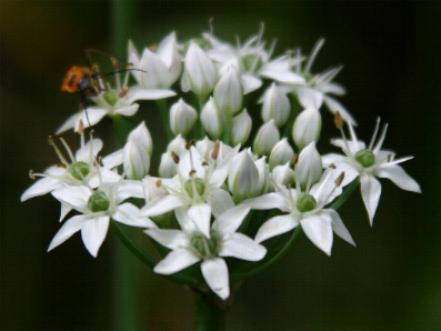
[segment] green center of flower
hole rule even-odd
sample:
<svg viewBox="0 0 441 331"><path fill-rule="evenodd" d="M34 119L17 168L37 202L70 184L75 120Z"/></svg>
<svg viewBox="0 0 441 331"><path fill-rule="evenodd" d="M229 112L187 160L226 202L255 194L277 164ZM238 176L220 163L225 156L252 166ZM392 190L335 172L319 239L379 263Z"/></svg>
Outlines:
<svg viewBox="0 0 441 331"><path fill-rule="evenodd" d="M314 197L311 195L307 193L302 193L298 199L296 203L296 206L299 211L303 213L306 212L313 210L316 207L317 203Z"/></svg>
<svg viewBox="0 0 441 331"><path fill-rule="evenodd" d="M356 161L360 164L365 168L367 168L375 164L375 156L372 151L368 150L361 150L356 153L355 156Z"/></svg>
<svg viewBox="0 0 441 331"><path fill-rule="evenodd" d="M118 100L118 96L116 92L111 90L104 92L103 97L104 99L109 105L114 106Z"/></svg>
<svg viewBox="0 0 441 331"><path fill-rule="evenodd" d="M82 161L78 161L76 162L75 162L70 165L68 170L71 175L76 179L81 181L82 180L86 177L87 177L90 172L90 168L88 164L86 162Z"/></svg>
<svg viewBox="0 0 441 331"><path fill-rule="evenodd" d="M210 258L218 255L220 249L221 243L221 237L217 232L213 231L210 234L210 238L208 238L202 234L199 233L192 236L191 241L191 245L197 254L202 258Z"/></svg>
<svg viewBox="0 0 441 331"><path fill-rule="evenodd" d="M196 194L202 197L205 191L205 185L203 180L199 178L195 178L188 180L185 184L185 189L189 196L193 198Z"/></svg>
<svg viewBox="0 0 441 331"><path fill-rule="evenodd" d="M262 65L262 61L260 57L258 55L254 54L247 54L241 58L243 69L244 67L245 71L256 71Z"/></svg>
<svg viewBox="0 0 441 331"><path fill-rule="evenodd" d="M110 203L109 199L106 194L102 191L95 191L91 196L88 201L88 208L93 212L97 212L106 211L109 209Z"/></svg>

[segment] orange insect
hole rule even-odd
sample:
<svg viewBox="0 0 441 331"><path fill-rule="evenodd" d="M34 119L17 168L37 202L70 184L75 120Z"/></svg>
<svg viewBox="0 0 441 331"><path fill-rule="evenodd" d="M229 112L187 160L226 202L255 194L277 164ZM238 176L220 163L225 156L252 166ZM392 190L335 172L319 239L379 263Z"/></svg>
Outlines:
<svg viewBox="0 0 441 331"><path fill-rule="evenodd" d="M93 95L97 94L96 88L98 80L98 75L95 71L90 68L86 66L79 66L75 65L70 67L66 74L61 86L61 91L73 94L76 93L84 93L87 95Z"/></svg>

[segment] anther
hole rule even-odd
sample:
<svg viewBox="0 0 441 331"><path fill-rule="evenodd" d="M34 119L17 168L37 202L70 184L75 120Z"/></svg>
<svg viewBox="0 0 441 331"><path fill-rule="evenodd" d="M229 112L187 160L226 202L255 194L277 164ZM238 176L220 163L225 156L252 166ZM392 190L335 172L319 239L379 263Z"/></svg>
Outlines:
<svg viewBox="0 0 441 331"><path fill-rule="evenodd" d="M186 142L185 148L188 150L194 145L194 140L190 140Z"/></svg>
<svg viewBox="0 0 441 331"><path fill-rule="evenodd" d="M343 171L337 178L335 181L335 183L337 187L341 185L344 179L345 175L345 174Z"/></svg>
<svg viewBox="0 0 441 331"><path fill-rule="evenodd" d="M156 187L159 187L157 188L161 187L162 183L161 179L157 179L155 183Z"/></svg>
<svg viewBox="0 0 441 331"><path fill-rule="evenodd" d="M344 125L344 121L340 113L338 112L337 111L334 117L334 123L337 129L341 130L342 129Z"/></svg>
<svg viewBox="0 0 441 331"><path fill-rule="evenodd" d="M34 176L34 171L31 169L30 169L28 174L31 180L35 180L36 178L35 174Z"/></svg>
<svg viewBox="0 0 441 331"><path fill-rule="evenodd" d="M329 168L334 169L336 169L336 165L332 163L332 164L329 165Z"/></svg>
<svg viewBox="0 0 441 331"><path fill-rule="evenodd" d="M173 160L176 164L178 164L180 160L179 156L174 152L172 150L171 155L171 156Z"/></svg>
<svg viewBox="0 0 441 331"><path fill-rule="evenodd" d="M218 158L220 147L220 143L218 139L215 143L211 156L213 160L216 160Z"/></svg>
<svg viewBox="0 0 441 331"><path fill-rule="evenodd" d="M190 177L191 177L196 174L196 172L193 168L192 171L191 169L189 173Z"/></svg>
<svg viewBox="0 0 441 331"><path fill-rule="evenodd" d="M123 87L119 93L119 97L123 97L127 95L128 91L128 88L127 87Z"/></svg>

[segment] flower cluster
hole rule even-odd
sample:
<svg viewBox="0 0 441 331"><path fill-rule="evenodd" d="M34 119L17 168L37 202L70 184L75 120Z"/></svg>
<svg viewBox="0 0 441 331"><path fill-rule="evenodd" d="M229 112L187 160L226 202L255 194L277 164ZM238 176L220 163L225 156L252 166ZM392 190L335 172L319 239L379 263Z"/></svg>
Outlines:
<svg viewBox="0 0 441 331"><path fill-rule="evenodd" d="M203 33L200 37L180 42L174 32L168 35L155 47L146 48L139 52L131 41L128 46L128 60L133 70L115 74L115 86L106 83L107 88L90 97L88 107L69 118L56 132L60 133L72 129L80 135L80 147L75 154L62 137L49 139L61 163L31 176L40 178L22 194L21 201L49 193L60 202L62 224L47 249L51 251L79 231L87 251L96 258L112 221L142 229L147 236L166 248L157 250L160 258L154 268L155 272L164 275L176 274L196 264L200 266L200 289L209 289L225 301L230 295L230 273L240 262L231 263L232 259L243 260L248 268L263 265L274 247L271 239L293 230L304 232L308 239L327 255L331 254L334 234L355 247L354 240L337 212L334 202L344 203L346 196L346 187L359 185L371 226L379 201L382 186L377 178L387 178L403 190L420 192L419 185L398 165L412 157L395 158L395 152L382 149L388 125L381 130L379 119L369 144L358 140L354 128L357 122L335 97L345 94L344 88L333 80L342 68L335 67L320 73L312 72L313 63L325 40L319 40L308 55L304 56L300 49L274 56L275 43L267 44L261 31L243 42L232 44L220 40L211 33ZM141 101L155 101L166 119L164 131L170 135L167 147L160 156L158 169L152 169L154 140L145 122L133 125L121 149L101 157L102 141L87 134L86 129L97 124L107 116L115 120L122 116L131 117L141 108ZM316 145L321 135L323 106L333 113L341 137L330 141L344 153L320 154Z"/></svg>

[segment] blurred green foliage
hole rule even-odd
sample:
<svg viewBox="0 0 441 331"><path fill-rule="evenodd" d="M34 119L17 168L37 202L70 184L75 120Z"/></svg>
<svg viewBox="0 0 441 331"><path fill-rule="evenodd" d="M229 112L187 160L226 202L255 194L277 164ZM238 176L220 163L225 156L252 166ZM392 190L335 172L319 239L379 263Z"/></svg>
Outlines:
<svg viewBox="0 0 441 331"><path fill-rule="evenodd" d="M228 321L229 330L437 330L441 329L440 162L440 7L438 2L286 1L162 1L134 2L133 38L139 47L156 41L174 28L183 39L209 29L208 20L213 16L215 33L232 41L236 35L244 37L256 31L261 21L266 23L266 38L278 38L278 50L300 46L307 51L321 35L328 40L316 63L317 70L339 63L346 65L338 80L350 91L342 101L358 119L360 136L369 138L377 114L391 124L386 146L402 154L414 154L416 158L404 166L421 184L424 194L416 195L401 191L388 184L384 185L384 193L374 227L370 228L358 196L342 209L342 215L359 246L355 249L339 241L335 245L332 258L327 257L304 239L277 266L247 282L238 296ZM78 98L59 93L59 83L69 65L85 63L82 49L89 47L110 50L113 30L109 1L6 1L0 2L0 189L0 330L108 330L114 328L116 312L113 300L116 288L128 285L115 280L112 247L119 244L114 236L109 236L96 261L87 254L78 238L71 240L50 254L46 253L47 244L57 228L58 205L47 196L20 205L18 196L31 183L26 174L30 168L42 170L57 159L45 142L47 137L78 105ZM189 330L193 320L193 301L189 291L154 275L135 259L129 265L139 284L135 314L147 330ZM113 127L108 121L96 131L108 142ZM332 120L326 112L324 137L338 134L332 128ZM150 124L161 119L148 108L143 115ZM154 139L162 136L157 126L150 125ZM76 145L76 136L69 139Z"/></svg>

